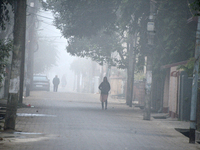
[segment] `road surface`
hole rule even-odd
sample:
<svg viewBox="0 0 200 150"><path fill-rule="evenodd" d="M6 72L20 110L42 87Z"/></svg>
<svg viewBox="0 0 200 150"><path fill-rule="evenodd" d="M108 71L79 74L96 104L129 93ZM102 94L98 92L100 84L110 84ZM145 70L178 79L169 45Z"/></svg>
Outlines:
<svg viewBox="0 0 200 150"><path fill-rule="evenodd" d="M16 150L194 150L199 149L199 144L188 144L188 138L184 136L165 123L161 120L155 120L147 121L143 120L142 110L133 107L131 108L126 105L124 100L116 100L110 99L108 103L108 110L102 110L98 94L85 94L57 92L45 92L42 91L38 92L32 92L30 97L24 98L24 103L33 107L18 109L16 124L16 132L7 132L3 133L4 136L2 141L0 141L0 149L9 150L11 149Z"/></svg>

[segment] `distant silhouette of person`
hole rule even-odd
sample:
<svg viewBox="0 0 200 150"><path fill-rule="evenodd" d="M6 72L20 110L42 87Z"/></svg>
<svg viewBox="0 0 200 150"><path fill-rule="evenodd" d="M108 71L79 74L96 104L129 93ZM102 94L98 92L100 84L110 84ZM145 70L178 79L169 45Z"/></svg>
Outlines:
<svg viewBox="0 0 200 150"><path fill-rule="evenodd" d="M57 92L59 83L60 83L60 80L57 75L53 78L54 92Z"/></svg>
<svg viewBox="0 0 200 150"><path fill-rule="evenodd" d="M108 93L110 90L110 85L107 79L107 77L104 77L103 81L99 86L100 91L101 89L100 100L102 104L102 111L104 108L104 101L105 103L105 109L107 109L107 105Z"/></svg>

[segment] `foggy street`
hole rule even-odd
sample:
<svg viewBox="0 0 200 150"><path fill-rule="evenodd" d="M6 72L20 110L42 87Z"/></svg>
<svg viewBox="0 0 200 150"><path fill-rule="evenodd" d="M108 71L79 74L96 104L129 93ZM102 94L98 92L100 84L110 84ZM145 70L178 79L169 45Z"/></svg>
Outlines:
<svg viewBox="0 0 200 150"><path fill-rule="evenodd" d="M0 143L3 150L26 150L24 149L33 150L112 150L182 150L192 150L199 149L197 144L188 144L188 138L173 129L170 125L159 119L148 121L143 120L142 111L138 108L126 106L124 99L108 99L108 110L102 110L99 99L99 94L87 94L73 93L36 91L31 93L31 96L24 99L24 104L32 106L28 108L19 108L18 110L16 124L16 133L5 132L3 139Z"/></svg>
<svg viewBox="0 0 200 150"><path fill-rule="evenodd" d="M200 0L95 0L0 0L0 150L137 150L200 150L200 85L200 65Z"/></svg>

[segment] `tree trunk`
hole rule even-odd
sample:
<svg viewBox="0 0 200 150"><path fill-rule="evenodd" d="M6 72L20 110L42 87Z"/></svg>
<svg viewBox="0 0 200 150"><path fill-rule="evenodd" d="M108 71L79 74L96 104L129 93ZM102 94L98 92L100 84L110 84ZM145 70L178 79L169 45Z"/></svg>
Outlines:
<svg viewBox="0 0 200 150"><path fill-rule="evenodd" d="M81 77L79 72L77 75L77 92L80 92L80 77Z"/></svg>
<svg viewBox="0 0 200 150"><path fill-rule="evenodd" d="M197 102L197 130L200 131L200 88L198 88Z"/></svg>
<svg viewBox="0 0 200 150"><path fill-rule="evenodd" d="M150 53L147 58L147 67L146 80L146 84L145 88L146 92L145 97L145 107L143 119L146 120L150 120L151 110L151 92L152 76L152 57Z"/></svg>
<svg viewBox="0 0 200 150"><path fill-rule="evenodd" d="M127 73L127 83L126 98L126 104L129 105L129 103L131 95L130 93L131 93L130 89L131 85L130 86L131 82L131 78L130 80L131 74L130 76L131 73L130 72L131 68L129 67L131 67L130 62L130 58L128 58L128 62ZM127 43L127 50L129 54L128 57L130 57L130 45L131 44Z"/></svg>
<svg viewBox="0 0 200 150"><path fill-rule="evenodd" d="M14 30L13 37L14 35L13 49L12 62L11 67L10 82L8 98L7 105L5 121L4 129L15 129L15 123L17 108L18 101L19 99L20 72L22 53L24 52L25 44L25 40L26 20L26 1L24 0L16 0L16 4L14 16Z"/></svg>

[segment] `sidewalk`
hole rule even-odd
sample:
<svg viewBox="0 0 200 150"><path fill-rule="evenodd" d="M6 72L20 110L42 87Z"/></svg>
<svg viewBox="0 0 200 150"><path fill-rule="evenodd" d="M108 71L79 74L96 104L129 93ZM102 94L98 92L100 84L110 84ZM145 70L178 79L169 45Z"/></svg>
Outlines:
<svg viewBox="0 0 200 150"><path fill-rule="evenodd" d="M190 122L188 121L180 121L176 118L171 118L168 113L151 113L151 117L150 121L152 121L156 123L158 125L166 129L173 129L177 132L181 133L182 134L188 138L188 143L189 141L189 136ZM112 102L116 103L125 104L126 100L124 99L113 99L110 97L109 96L109 101ZM197 134L196 136L196 140L199 140L199 135L200 134L196 133ZM139 107L135 108L133 104L133 109L139 109ZM127 107L129 107L128 104ZM196 144L198 144L197 142ZM200 148L200 145L199 146Z"/></svg>
<svg viewBox="0 0 200 150"><path fill-rule="evenodd" d="M84 94L68 94L63 97L58 94L60 93L50 93L46 92L43 96L42 93L37 93L37 95L31 96L24 99L24 104L29 105L34 107L18 109L18 113L23 116L17 117L16 124L16 132L8 131L0 133L0 145L6 150L15 149L29 149L54 150L56 146L61 146L56 149L65 149L64 143L68 143L70 149L87 149L86 145L91 146L91 149L96 149L93 147L97 141L102 144L97 138L101 133L103 139L110 139L110 142L115 144L122 144L125 142L117 143L109 138L113 138L119 135L125 135L121 140L126 137L132 136L129 147L128 149L134 145L136 150L136 147L144 146L148 150L155 150L147 147L148 145L154 147L153 143L147 143L148 137L150 138L149 140L161 142L163 140L178 145L181 143L180 147L190 147L191 150L200 150L200 144L189 144L189 139L174 129L189 129L189 122L179 121L176 119L171 118L161 119L154 119L168 115L166 114L151 113L151 121L143 121L143 110L140 109L133 106L132 108L126 105L124 99L113 99L109 97L108 110L104 111L100 109L99 95L97 94L90 95ZM163 146L160 150L180 150L172 147L174 145L168 145L168 147ZM105 121L110 124L105 124L105 127L96 127L96 121L98 124ZM139 142L136 138L141 138L145 140ZM82 145L76 145L78 140ZM84 138L90 140L85 143ZM124 121L124 124L119 122L116 121ZM85 99L81 101L79 97L83 98ZM76 117L82 115L84 115L79 118ZM104 148L95 148L99 150ZM102 120L101 115L104 119L108 120ZM62 113L66 110L66 114ZM42 115L46 115L45 117L41 117ZM64 118L68 118L68 120L62 119ZM160 148L157 146L156 150ZM97 120L96 117L100 117ZM109 143L105 144L109 146ZM116 148L120 150L120 147ZM112 130L107 131L108 129ZM93 126L94 122L95 126Z"/></svg>

